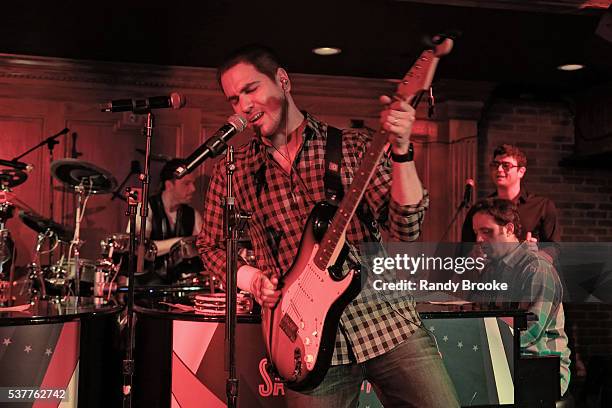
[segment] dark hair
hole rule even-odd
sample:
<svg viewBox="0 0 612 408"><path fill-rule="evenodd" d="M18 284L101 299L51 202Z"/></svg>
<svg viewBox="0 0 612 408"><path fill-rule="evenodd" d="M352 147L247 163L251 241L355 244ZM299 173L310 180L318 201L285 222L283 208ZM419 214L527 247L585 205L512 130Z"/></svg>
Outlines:
<svg viewBox="0 0 612 408"><path fill-rule="evenodd" d="M511 222L514 226L514 232L515 236L519 237L522 231L522 227L517 207L512 201L506 199L496 198L486 198L475 203L472 209L472 214L483 213L487 214L493 217L494 220L497 225L504 226Z"/></svg>
<svg viewBox="0 0 612 408"><path fill-rule="evenodd" d="M277 71L281 66L280 60L271 49L260 45L252 44L240 48L234 51L226 57L224 59L217 69L216 77L219 85L221 86L221 78L224 73L231 68L240 63L247 63L254 66L257 70L275 81Z"/></svg>
<svg viewBox="0 0 612 408"><path fill-rule="evenodd" d="M496 147L493 152L493 160L497 156L507 156L515 158L519 167L526 167L527 163L527 158L524 152L514 145L508 144L503 144Z"/></svg>
<svg viewBox="0 0 612 408"><path fill-rule="evenodd" d="M174 171L180 166L185 164L184 160L176 158L168 161L164 164L160 172L160 188L159 186L160 191L165 191L165 181L171 180L175 180L176 176L174 175Z"/></svg>

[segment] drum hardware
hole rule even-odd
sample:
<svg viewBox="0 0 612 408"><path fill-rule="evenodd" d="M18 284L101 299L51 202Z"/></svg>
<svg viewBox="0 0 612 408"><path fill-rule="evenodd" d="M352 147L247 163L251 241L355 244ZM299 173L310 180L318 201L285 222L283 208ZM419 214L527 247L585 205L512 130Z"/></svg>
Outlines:
<svg viewBox="0 0 612 408"><path fill-rule="evenodd" d="M70 242L69 255L69 261L73 254L76 266L80 265L80 249L83 243L80 237L80 228L81 222L85 214L87 203L91 195L112 193L115 189L117 185L115 178L107 171L87 162L76 159L69 158L55 161L51 163L51 171L52 175L67 187L72 189L77 196L77 204L75 214L75 223L74 234ZM78 300L80 294L81 272L79 267L75 267L75 294Z"/></svg>
<svg viewBox="0 0 612 408"><path fill-rule="evenodd" d="M142 172L141 163L137 160L132 160L130 167L130 171L116 189L112 193L111 201L118 198L124 201L126 200L125 196L121 193L124 191L124 187L127 182L131 176L136 175L140 175Z"/></svg>
<svg viewBox="0 0 612 408"><path fill-rule="evenodd" d="M168 261L168 273L172 272L174 276L178 276L180 279L191 273L198 273L204 269L203 264L196 246L196 236L190 236L188 237L184 237L172 245L169 252Z"/></svg>
<svg viewBox="0 0 612 408"><path fill-rule="evenodd" d="M29 273L28 277L32 286L32 294L35 294L35 290L37 289L43 299L47 299L47 293L43 270L41 266L40 256L48 252L42 250L43 243L48 239L50 240L57 236L55 232L48 228L45 232L39 232L37 236L37 242L33 252L31 261L27 266ZM53 250L58 246L59 241L56 237L55 243L49 251Z"/></svg>
<svg viewBox="0 0 612 408"><path fill-rule="evenodd" d="M43 266L41 260L41 255L49 253L55 250L60 242L69 242L74 233L72 230L52 220L30 211L20 210L19 217L25 225L37 233L37 242L30 263L26 266L31 284L30 287L33 296L39 295L47 299L52 292L54 296L61 297L67 295L69 291L69 281L66 271L61 265L62 260L56 265L54 264ZM49 241L49 248L46 252L42 250L44 241Z"/></svg>
<svg viewBox="0 0 612 408"><path fill-rule="evenodd" d="M93 296L96 297L101 298L107 295L107 301L109 301L111 295L117 291L118 286L115 281L121 267L121 259L117 265L110 259L102 259L97 262L94 276L93 289Z"/></svg>
<svg viewBox="0 0 612 408"><path fill-rule="evenodd" d="M101 250L101 257L106 258L113 259L115 254L126 254L129 250L129 234L125 233L114 233L109 236L100 242Z"/></svg>
<svg viewBox="0 0 612 408"><path fill-rule="evenodd" d="M113 262L117 257L117 255L126 256L129 252L129 246L130 238L128 233L114 233L109 236L100 242L101 250L101 258L113 259ZM153 240L147 239L145 242L145 261L149 262L153 262L157 255L157 249ZM138 244L138 239L136 241Z"/></svg>
<svg viewBox="0 0 612 408"><path fill-rule="evenodd" d="M4 264L11 260L14 247L10 235L9 231L6 227L6 223L13 215L14 206L8 201L8 188L3 185L0 185L0 281L5 281L7 277L5 275L3 269ZM4 293L4 290L0 290L0 293Z"/></svg>
<svg viewBox="0 0 612 408"><path fill-rule="evenodd" d="M22 183L27 179L27 175L23 172L19 172L18 178L14 175L17 173L13 169L5 170L0 171L0 303L4 304L13 299L12 292L14 277L16 248L6 224L9 219L13 217L15 206L10 200L17 200L17 197L11 194L10 187L18 185ZM8 275L6 271L8 265Z"/></svg>
<svg viewBox="0 0 612 408"><path fill-rule="evenodd" d="M46 145L49 153L49 163L53 163L54 159L54 155L53 153L55 145L60 143L57 139L62 135L68 134L69 130L67 127L57 133L48 137L18 156L11 160L15 161L19 160L28 154L37 149ZM54 211L54 204L53 181L53 176L54 175L50 174L49 179L49 211L50 217L53 217ZM51 250L49 253L49 262L52 262Z"/></svg>
<svg viewBox="0 0 612 408"><path fill-rule="evenodd" d="M145 255L146 226L149 207L150 163L152 158L151 147L155 124L152 106L147 105L133 110L134 114L146 114L146 122L143 132L145 139L144 164L143 173L138 176L141 182L142 193L140 197L128 186L126 196L128 203L128 210L126 214L130 220L130 225L136 226L136 213L140 203L140 228L136 266L133 262L135 254L136 237L135 228L130 228L130 249L128 257L128 286L127 309L127 331L128 335L126 351L123 366L124 381L123 385L124 395L124 407L129 408L132 404L132 389L134 371L133 346L135 337L134 324L134 294L135 272L143 273L144 269ZM109 112L106 105L100 110Z"/></svg>

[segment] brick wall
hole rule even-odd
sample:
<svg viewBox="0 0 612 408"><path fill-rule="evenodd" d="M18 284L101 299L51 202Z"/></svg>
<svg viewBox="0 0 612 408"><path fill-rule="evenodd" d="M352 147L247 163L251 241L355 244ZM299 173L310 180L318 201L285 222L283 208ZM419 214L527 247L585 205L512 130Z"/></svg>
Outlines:
<svg viewBox="0 0 612 408"><path fill-rule="evenodd" d="M553 199L559 211L562 242L612 242L612 171L559 166L559 160L574 153L574 119L568 105L563 102L540 102L506 99L492 100L489 108L483 115L479 137L478 155L479 159L478 196L482 198L494 190L487 167L494 147L502 143L514 143L526 152L528 160L527 172L523 181L530 191ZM575 386L583 380L588 369L599 356L612 356L612 306L607 304L569 304L565 305L567 327L572 349L572 369Z"/></svg>

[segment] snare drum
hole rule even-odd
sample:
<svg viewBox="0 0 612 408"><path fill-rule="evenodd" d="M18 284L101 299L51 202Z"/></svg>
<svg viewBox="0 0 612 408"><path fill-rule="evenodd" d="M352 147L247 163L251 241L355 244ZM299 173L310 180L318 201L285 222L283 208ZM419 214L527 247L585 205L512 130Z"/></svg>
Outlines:
<svg viewBox="0 0 612 408"><path fill-rule="evenodd" d="M203 270L203 266L196 247L196 237L193 236L183 238L174 244L170 249L168 265L170 269L174 270L176 272L187 273L192 271L199 272Z"/></svg>
<svg viewBox="0 0 612 408"><path fill-rule="evenodd" d="M127 254L129 253L130 235L127 233L114 233L109 236L100 242L101 249L101 253L100 257L104 259L108 259L112 248L112 257L113 263L118 264L121 259L124 259L124 263L127 264ZM144 259L148 262L153 262L155 259L157 250L152 240L145 240L145 250ZM138 236L136 242L135 253L138 249Z"/></svg>

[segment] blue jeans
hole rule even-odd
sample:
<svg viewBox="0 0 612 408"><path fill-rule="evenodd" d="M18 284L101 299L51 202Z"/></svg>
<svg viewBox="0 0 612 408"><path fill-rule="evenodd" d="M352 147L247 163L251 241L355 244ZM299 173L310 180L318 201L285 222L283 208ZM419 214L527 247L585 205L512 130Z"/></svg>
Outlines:
<svg viewBox="0 0 612 408"><path fill-rule="evenodd" d="M451 408L460 406L456 392L433 341L423 329L418 329L409 339L386 353L365 362L331 367L320 385L312 391L302 393L288 390L286 396L289 407L304 408L332 408L356 407L359 399L360 388L364 378L372 383L378 397L385 407Z"/></svg>

